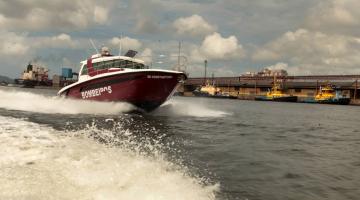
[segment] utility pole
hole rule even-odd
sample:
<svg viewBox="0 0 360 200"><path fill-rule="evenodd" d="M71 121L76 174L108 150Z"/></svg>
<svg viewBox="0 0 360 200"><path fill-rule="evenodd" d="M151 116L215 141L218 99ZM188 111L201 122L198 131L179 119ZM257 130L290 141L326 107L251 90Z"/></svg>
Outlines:
<svg viewBox="0 0 360 200"><path fill-rule="evenodd" d="M212 73L212 83L211 83L214 87L215 84L214 73Z"/></svg>
<svg viewBox="0 0 360 200"><path fill-rule="evenodd" d="M206 59L204 62L204 85L206 85L207 73L207 65L208 61Z"/></svg>
<svg viewBox="0 0 360 200"><path fill-rule="evenodd" d="M358 78L355 83L354 97L354 100L356 100L357 93L358 85Z"/></svg>
<svg viewBox="0 0 360 200"><path fill-rule="evenodd" d="M257 78L255 78L255 88L254 86L255 90L255 95L257 95Z"/></svg>

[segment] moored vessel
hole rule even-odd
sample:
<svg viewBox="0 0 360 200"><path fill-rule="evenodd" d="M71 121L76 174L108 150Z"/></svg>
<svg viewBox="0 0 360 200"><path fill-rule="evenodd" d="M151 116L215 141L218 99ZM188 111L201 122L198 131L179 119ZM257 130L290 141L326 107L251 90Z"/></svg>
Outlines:
<svg viewBox="0 0 360 200"><path fill-rule="evenodd" d="M222 92L220 88L215 86L214 84L209 84L211 83L207 82L206 85L202 86L198 88L194 91L193 92L194 95L200 97L220 98L223 99L237 99L237 97L235 96L230 95L230 93L228 93Z"/></svg>
<svg viewBox="0 0 360 200"><path fill-rule="evenodd" d="M315 103L330 104L335 104L346 105L350 103L350 98L345 96L340 93L340 91L336 91L331 84L328 83L328 84L322 87L320 86L319 92L315 97L314 99Z"/></svg>
<svg viewBox="0 0 360 200"><path fill-rule="evenodd" d="M112 56L107 48L102 48L101 54L95 54L86 60L81 62L81 66L78 81L61 89L57 94L63 96L77 99L101 101L126 102L132 104L145 111L149 112L157 108L172 96L176 89L179 83L183 81L187 78L184 72L160 69L150 69L146 66L144 61L139 59L134 58L137 52L130 49L124 56Z"/></svg>
<svg viewBox="0 0 360 200"><path fill-rule="evenodd" d="M297 102L297 96L295 96L288 94L284 92L283 91L279 83L277 83L276 78L275 76L274 79L273 85L270 91L265 94L267 95L263 96L257 96L256 95L255 100L262 101L270 101L287 102Z"/></svg>
<svg viewBox="0 0 360 200"><path fill-rule="evenodd" d="M199 87L192 93L196 96L204 97L208 97L213 96L220 92L220 88L215 87L214 84L210 84L208 81L205 85Z"/></svg>
<svg viewBox="0 0 360 200"><path fill-rule="evenodd" d="M26 70L22 73L20 78L16 79L15 78L15 83L25 88L32 88L36 86L51 86L51 82L48 77L49 70L42 66L36 62L30 62L27 66Z"/></svg>

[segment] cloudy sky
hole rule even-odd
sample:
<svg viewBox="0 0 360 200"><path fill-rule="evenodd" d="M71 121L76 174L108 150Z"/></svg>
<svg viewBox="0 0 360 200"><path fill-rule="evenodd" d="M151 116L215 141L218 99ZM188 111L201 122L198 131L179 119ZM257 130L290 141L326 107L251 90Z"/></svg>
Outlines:
<svg viewBox="0 0 360 200"><path fill-rule="evenodd" d="M360 74L360 0L303 0L299 1L279 0L124 0L74 0L70 1L58 0L0 0L0 74L9 76L13 78L18 77L29 61L36 61L48 67L52 73L60 73L61 66L68 66L78 70L79 62L95 52L88 38L93 40L97 48L104 45L111 48L114 54L118 54L121 42L123 54L128 49L137 50L144 59L165 68L170 66L167 61L161 62L161 59L175 60L178 50L178 42L182 43L181 53L187 58L187 69L193 77L202 75L204 58L208 60L210 73L215 73L216 76L235 76L248 71L258 71L265 67L286 69L291 75L328 74Z"/></svg>

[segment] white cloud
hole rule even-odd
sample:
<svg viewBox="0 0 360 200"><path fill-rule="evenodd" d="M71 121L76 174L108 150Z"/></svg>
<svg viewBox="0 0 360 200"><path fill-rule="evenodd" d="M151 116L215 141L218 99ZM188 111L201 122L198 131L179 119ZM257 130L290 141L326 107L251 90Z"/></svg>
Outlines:
<svg viewBox="0 0 360 200"><path fill-rule="evenodd" d="M72 49L72 50L77 49L84 49L84 45L80 41L72 39L70 35L63 33L58 35L52 36L31 36L27 33L19 33L4 31L0 31L0 58L4 64L0 68L0 74L7 74L13 77L17 77L19 74L30 60L36 59L40 62L48 63L49 66L58 66L59 63L57 58L61 58L66 55L62 51L63 49L67 50ZM54 54L50 52L57 52Z"/></svg>
<svg viewBox="0 0 360 200"><path fill-rule="evenodd" d="M79 46L79 42L72 39L70 35L63 33L56 36L50 37L36 37L28 38L29 42L31 42L33 47L36 48L76 48Z"/></svg>
<svg viewBox="0 0 360 200"><path fill-rule="evenodd" d="M305 22L306 27L313 30L324 31L334 33L338 33L356 35L360 33L360 10L358 9L360 6L360 1L356 0L331 0L327 1L321 1L315 8L311 9L310 13Z"/></svg>
<svg viewBox="0 0 360 200"><path fill-rule="evenodd" d="M94 21L99 24L102 24L106 22L108 18L108 14L109 10L106 8L99 6L95 6L94 13Z"/></svg>
<svg viewBox="0 0 360 200"><path fill-rule="evenodd" d="M201 16L197 15L191 15L193 16L182 18L178 18L178 19L174 21L173 26L176 30L178 34L189 34L194 36L201 35L205 35L211 33L212 33L218 29L214 26L213 26L206 21Z"/></svg>
<svg viewBox="0 0 360 200"><path fill-rule="evenodd" d="M210 72L209 76L211 76L211 74L215 74L214 75L214 76L219 77L230 77L237 76L237 72L236 74L233 70L226 66L219 66L221 67L216 67L216 68L209 71Z"/></svg>
<svg viewBox="0 0 360 200"><path fill-rule="evenodd" d="M215 77L227 77L236 76L240 73L235 72L230 66L225 65L221 65L215 64L215 66L208 66L207 71L207 78L212 77L212 75L213 73ZM204 77L204 63L193 63L187 67L187 72L188 72L190 77Z"/></svg>
<svg viewBox="0 0 360 200"><path fill-rule="evenodd" d="M253 53L252 59L256 61L265 61L272 60L270 61L280 59L280 55L279 55L274 51L273 51L269 49L263 48L261 49L257 49L257 50L254 55Z"/></svg>
<svg viewBox="0 0 360 200"><path fill-rule="evenodd" d="M138 57L144 61L147 65L150 65L153 59L152 60L153 56L153 53L151 49L149 48L145 48L140 54Z"/></svg>
<svg viewBox="0 0 360 200"><path fill-rule="evenodd" d="M272 70L288 70L289 67L287 63L279 62L280 63L276 63L276 64L265 67L266 68Z"/></svg>
<svg viewBox="0 0 360 200"><path fill-rule="evenodd" d="M30 47L26 41L27 34L17 34L13 32L8 32L2 31L4 32L0 32L0 54L5 55L21 56L26 54L30 48Z"/></svg>
<svg viewBox="0 0 360 200"><path fill-rule="evenodd" d="M135 24L134 31L144 34L145 33L158 33L160 29L160 27L159 23L160 19L158 19L156 14L161 13L162 9L160 3L159 5L156 1L142 0L138 0L134 1L131 1L131 11L133 12L129 13L134 16L136 21Z"/></svg>
<svg viewBox="0 0 360 200"><path fill-rule="evenodd" d="M360 72L360 57L360 44L359 40L360 28L360 12L358 8L360 5L360 1L356 0L331 0L318 2L316 6L309 10L304 22L304 28L294 31L290 31L258 48L256 50L252 56L253 61L259 61L284 62L288 63L287 69L290 74L352 74ZM271 67L279 66L279 63Z"/></svg>
<svg viewBox="0 0 360 200"><path fill-rule="evenodd" d="M101 24L106 23L110 9L111 9L112 1L106 1L106 3L102 3L96 0L82 1L84 0L62 1L58 0L54 1L28 0L30 1L0 1L0 26L9 30L57 30L80 29L84 29L92 25Z"/></svg>
<svg viewBox="0 0 360 200"><path fill-rule="evenodd" d="M300 29L294 32L287 32L280 37L268 43L262 47L258 48L252 57L256 61L270 61L285 62L289 63L289 72L293 72L298 74L305 73L323 74L350 73L354 73L359 72L360 60L360 43L358 38L350 36L327 34L320 32L315 32L304 29Z"/></svg>
<svg viewBox="0 0 360 200"><path fill-rule="evenodd" d="M202 45L198 48L193 50L192 52L192 56L193 60L202 60L206 59L215 60L238 59L243 57L245 54L245 52L241 44L239 44L237 38L234 36L230 36L227 38L222 37L220 34L215 32L213 34L206 36L202 43Z"/></svg>
<svg viewBox="0 0 360 200"><path fill-rule="evenodd" d="M120 38L118 37L114 37L108 42L113 46L119 48L121 42L121 46L122 50L139 50L141 48L142 44L139 40L128 37L124 37Z"/></svg>

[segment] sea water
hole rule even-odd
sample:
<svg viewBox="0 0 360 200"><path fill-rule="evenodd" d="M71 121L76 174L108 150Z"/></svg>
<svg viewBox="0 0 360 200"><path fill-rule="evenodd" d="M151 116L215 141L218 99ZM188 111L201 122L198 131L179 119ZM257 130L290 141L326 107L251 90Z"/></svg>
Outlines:
<svg viewBox="0 0 360 200"><path fill-rule="evenodd" d="M124 103L109 103L72 100L56 97L56 91L50 90L7 88L1 87L0 95L0 199L165 199L265 199L357 199L360 195L360 134L359 117L360 107L346 106L246 101L217 99L177 97L166 103L153 113L133 113L134 106Z"/></svg>

